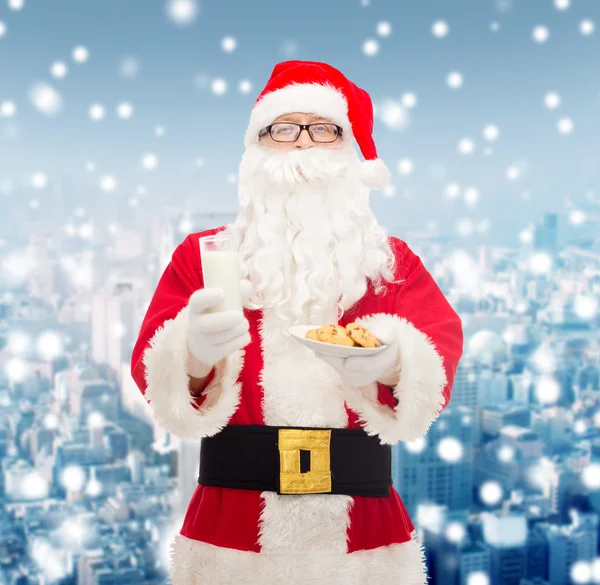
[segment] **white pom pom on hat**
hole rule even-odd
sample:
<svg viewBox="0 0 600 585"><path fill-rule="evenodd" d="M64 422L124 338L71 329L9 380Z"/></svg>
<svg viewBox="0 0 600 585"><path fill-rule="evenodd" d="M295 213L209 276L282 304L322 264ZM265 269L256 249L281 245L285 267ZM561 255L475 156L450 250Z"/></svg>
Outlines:
<svg viewBox="0 0 600 585"><path fill-rule="evenodd" d="M360 175L363 184L369 189L382 189L390 182L391 174L384 161L378 157L372 135L373 127L373 106L369 94L347 79L340 71L325 63L293 60L283 62L276 65L265 87L255 102L245 136L246 148L258 141L260 131L278 117L284 114L295 112L311 113L329 119L343 128L344 135L354 137L365 160L361 162Z"/></svg>

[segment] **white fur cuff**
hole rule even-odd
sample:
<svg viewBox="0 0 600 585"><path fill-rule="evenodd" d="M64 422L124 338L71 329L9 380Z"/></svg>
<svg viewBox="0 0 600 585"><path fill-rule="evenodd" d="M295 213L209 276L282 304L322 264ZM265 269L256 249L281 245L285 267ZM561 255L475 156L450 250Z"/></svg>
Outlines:
<svg viewBox="0 0 600 585"><path fill-rule="evenodd" d="M147 387L145 395L153 410L155 418L160 425L179 438L195 440L218 433L228 422L238 407L240 396L240 385L237 381L243 362L243 350L236 351L216 364L214 377L203 392L206 397L199 409L195 407L194 400L189 391L189 355L187 347L187 306L173 319L165 321L162 327L158 328L143 356L143 362L145 366Z"/></svg>
<svg viewBox="0 0 600 585"><path fill-rule="evenodd" d="M378 326L392 324L396 327L398 347L398 362L400 366L400 380L392 389L398 403L394 409L380 403L371 385L367 387L360 388L344 387L346 402L360 417L368 434L379 436L383 444L394 444L400 441L410 442L426 434L432 424L438 417L445 403L443 391L447 381L442 358L429 338L405 319L392 314L376 314L357 320L357 322L374 332Z"/></svg>

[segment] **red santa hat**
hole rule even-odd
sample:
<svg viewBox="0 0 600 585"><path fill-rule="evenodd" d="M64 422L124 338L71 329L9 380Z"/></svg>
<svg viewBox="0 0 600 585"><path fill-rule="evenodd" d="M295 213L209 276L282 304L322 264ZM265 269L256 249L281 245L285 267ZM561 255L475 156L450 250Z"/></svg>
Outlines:
<svg viewBox="0 0 600 585"><path fill-rule="evenodd" d="M325 63L307 61L291 60L276 65L264 89L255 102L245 136L245 147L258 142L260 130L272 123L275 118L287 113L298 112L311 113L327 118L342 127L344 135L350 139L354 137L365 160L361 164L361 179L368 188L381 189L389 183L391 175L384 161L378 157L372 135L373 127L373 106L369 94L347 79L340 71Z"/></svg>

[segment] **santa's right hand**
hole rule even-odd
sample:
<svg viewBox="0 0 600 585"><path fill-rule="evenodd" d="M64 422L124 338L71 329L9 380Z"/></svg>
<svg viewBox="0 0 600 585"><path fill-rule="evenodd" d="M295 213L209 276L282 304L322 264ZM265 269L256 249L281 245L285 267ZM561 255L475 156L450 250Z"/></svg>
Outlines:
<svg viewBox="0 0 600 585"><path fill-rule="evenodd" d="M206 313L207 309L214 306L221 300L223 292L220 288L204 288L196 291L190 296L188 307L188 344L191 360L188 360L188 372L191 376L200 378L205 377L216 363L233 352L241 349L250 343L249 324L242 311L230 310Z"/></svg>

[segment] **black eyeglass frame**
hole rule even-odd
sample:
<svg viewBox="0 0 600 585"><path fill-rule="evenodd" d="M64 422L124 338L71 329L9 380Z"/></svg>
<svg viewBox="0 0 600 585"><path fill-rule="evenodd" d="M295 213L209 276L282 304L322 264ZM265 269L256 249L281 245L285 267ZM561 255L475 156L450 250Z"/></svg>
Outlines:
<svg viewBox="0 0 600 585"><path fill-rule="evenodd" d="M306 124L301 124L289 122L276 122L262 129L259 133L259 138L268 133L275 142L282 143L292 143L297 141L303 130L307 130L309 136L313 142L324 144L322 143L330 144L337 141L343 135L343 128L336 124L329 122L325 122ZM333 141L315 141L310 127L313 126L322 126L324 125L335 126L337 133ZM274 126L279 124L295 126L299 129L296 136L293 140L278 140L274 138L271 131Z"/></svg>

